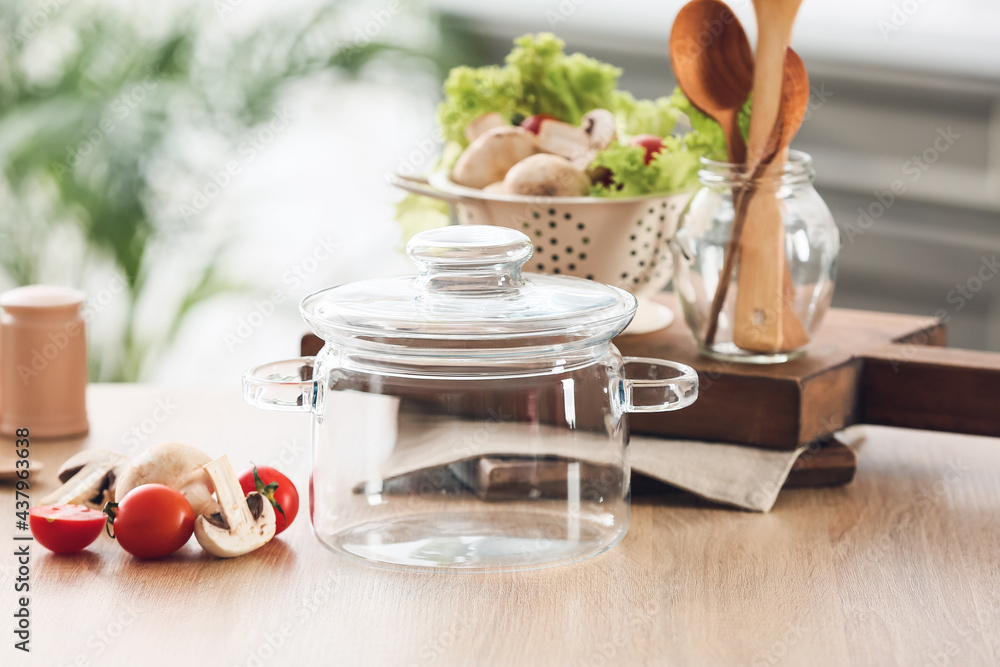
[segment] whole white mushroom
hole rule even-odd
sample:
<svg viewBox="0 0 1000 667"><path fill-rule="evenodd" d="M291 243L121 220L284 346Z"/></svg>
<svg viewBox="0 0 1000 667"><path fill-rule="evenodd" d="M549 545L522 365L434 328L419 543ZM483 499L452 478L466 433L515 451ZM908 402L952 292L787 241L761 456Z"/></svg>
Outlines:
<svg viewBox="0 0 1000 667"><path fill-rule="evenodd" d="M218 505L212 497L214 489L211 480L203 467L212 460L202 451L192 446L175 442L168 442L152 446L137 456L122 469L118 478L115 490L116 502L120 502L130 490L145 484L162 484L180 491L189 501L196 516L218 512Z"/></svg>
<svg viewBox="0 0 1000 667"><path fill-rule="evenodd" d="M495 182L503 180L509 169L523 159L540 151L535 135L519 127L513 126L503 126L490 129L478 136L466 149L456 163L451 174L451 179L454 183L474 188L483 188Z"/></svg>
<svg viewBox="0 0 1000 667"><path fill-rule="evenodd" d="M550 154L536 154L520 161L509 170L504 180L504 188L507 193L534 196L570 197L587 195L592 183L585 172L577 168L566 158Z"/></svg>

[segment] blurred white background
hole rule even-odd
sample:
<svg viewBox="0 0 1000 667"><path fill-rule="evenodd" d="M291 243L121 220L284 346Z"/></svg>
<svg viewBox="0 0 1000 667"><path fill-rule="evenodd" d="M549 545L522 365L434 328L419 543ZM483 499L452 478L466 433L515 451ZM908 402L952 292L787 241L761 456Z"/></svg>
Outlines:
<svg viewBox="0 0 1000 667"><path fill-rule="evenodd" d="M368 277L410 271L392 209L399 196L385 185L385 174L405 162L429 170L435 158L429 147L442 74L419 57L401 64L375 60L354 80L334 70L312 72L278 88L272 112L287 119L278 130L260 135L269 118L247 130L256 145L251 158L240 138L224 142L189 123L172 130L172 149L187 167L180 171L168 160L149 165L152 191L144 195L159 227L182 226L185 234L166 238L147 258L152 279L135 314L139 334L170 326L165 304L174 303L195 256L221 241L220 272L243 287L196 303L167 347L150 354L138 377L152 383L237 385L245 367L296 354L304 328L296 303L314 289ZM859 224L859 209L866 210L943 131L959 137L870 225L845 240L836 305L948 316L953 345L1000 350L1000 280L989 283L961 303L953 296L1000 247L1000 3L984 0L907 0L847 1L805 0L793 42L812 74L813 108L794 146L814 155L818 185L843 231ZM642 97L668 95L674 86L666 54L669 29L681 1L513 0L498 4L437 0L422 3L393 0L343 4L310 0L274 4L255 0L216 0L214 7L190 13L201 25L202 44L226 45L282 19L328 3L340 8L324 39L347 49L373 39L418 48L455 46L471 64L500 61L517 34L551 30L567 40L569 50L580 50L624 68L623 87ZM46 228L52 241L37 276L44 281L81 283L94 295L106 287L114 274L108 267L71 261L51 248L76 242L72 233ZM154 41L161 23L196 6L183 1L130 3L88 0L95 7L113 6ZM69 9L62 5L31 38L32 57L73 49ZM113 299L91 326L100 347L115 348L117 325L127 312L122 299ZM11 239L27 213L14 205L10 188L0 188L0 208ZM0 149L17 130L22 107L0 107ZM751 36L755 32L749 0L732 3ZM240 170L216 190L211 185L234 159ZM205 90L225 92L227 73L222 70ZM191 216L181 212L201 194L208 201ZM28 1L24 15L42 3Z"/></svg>

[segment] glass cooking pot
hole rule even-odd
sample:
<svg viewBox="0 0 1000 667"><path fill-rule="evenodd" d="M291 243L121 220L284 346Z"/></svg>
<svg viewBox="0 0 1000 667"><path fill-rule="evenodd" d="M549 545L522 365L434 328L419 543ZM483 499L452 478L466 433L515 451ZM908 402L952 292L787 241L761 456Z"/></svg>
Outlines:
<svg viewBox="0 0 1000 667"><path fill-rule="evenodd" d="M653 359L623 358L610 340L624 329L636 311L636 299L623 290L579 278L520 273L533 248L528 238L516 230L493 226L453 226L422 232L411 240L406 250L420 275L371 280L326 289L305 297L299 310L325 345L317 356L270 363L248 371L243 380L246 401L262 408L313 413L310 507L313 529L320 542L338 554L405 569L488 571L524 569L577 561L610 548L624 537L629 524L628 413L679 410L697 397L698 376L689 366Z"/></svg>

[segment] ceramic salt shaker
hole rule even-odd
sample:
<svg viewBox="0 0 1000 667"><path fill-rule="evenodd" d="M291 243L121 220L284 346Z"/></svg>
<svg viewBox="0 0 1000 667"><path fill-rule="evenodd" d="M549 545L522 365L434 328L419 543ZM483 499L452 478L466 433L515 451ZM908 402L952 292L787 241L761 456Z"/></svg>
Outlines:
<svg viewBox="0 0 1000 667"><path fill-rule="evenodd" d="M84 292L66 287L43 285L31 285L14 289L0 295L0 399L0 434L13 435L17 429L28 428L33 437L59 437L85 434L89 429L86 408L87 364L85 325L79 310L86 297Z"/></svg>

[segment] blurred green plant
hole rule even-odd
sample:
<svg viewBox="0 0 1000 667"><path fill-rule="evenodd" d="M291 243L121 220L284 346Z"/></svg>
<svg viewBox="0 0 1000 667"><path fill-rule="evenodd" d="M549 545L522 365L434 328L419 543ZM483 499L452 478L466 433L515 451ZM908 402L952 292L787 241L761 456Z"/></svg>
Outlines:
<svg viewBox="0 0 1000 667"><path fill-rule="evenodd" d="M235 147L240 138L271 119L287 85L310 76L334 72L333 83L364 75L379 63L392 62L391 71L430 70L440 78L462 57L463 41L439 37L417 47L391 40L392 31L367 31L364 15L359 21L356 3L331 2L283 11L249 29L220 24L245 8L240 0L190 4L173 12L155 11L155 19L139 20L125 9L89 2L5 0L0 6L0 265L8 285L33 283L51 275L55 263L62 281L82 285L102 271L124 286L118 291L128 302L113 344L90 348L93 380L132 381L141 378L159 352L171 343L191 309L215 295L238 288L218 268L229 237L213 238L173 213L183 207L162 201L161 165L166 162L178 171L192 170L176 152L178 127L196 128L200 139ZM143 304L152 275L168 249L187 257L179 296L170 303ZM170 323L151 331L142 325L143 308L153 308ZM408 4L404 8L442 35L449 27ZM348 7L358 28L352 33L343 28Z"/></svg>

